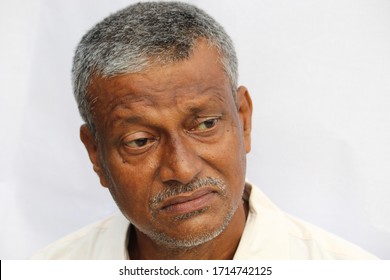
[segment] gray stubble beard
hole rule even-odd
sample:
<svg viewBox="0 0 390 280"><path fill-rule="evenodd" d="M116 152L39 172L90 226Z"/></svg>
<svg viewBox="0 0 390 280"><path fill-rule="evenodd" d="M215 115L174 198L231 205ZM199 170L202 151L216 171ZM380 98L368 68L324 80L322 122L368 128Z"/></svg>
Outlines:
<svg viewBox="0 0 390 280"><path fill-rule="evenodd" d="M140 230L157 244L171 249L189 250L212 240L219 236L229 225L240 204L238 203L230 207L223 221L222 225L213 231L200 233L195 235L190 234L182 238L177 238L155 230L147 232ZM185 185L180 185L160 193L153 197L150 204L153 209L153 205L160 202L168 197L187 192L192 191L207 185L211 185L216 187L221 191L220 196L226 199L227 187L223 181L216 178L208 177L204 179L197 179ZM180 221L188 219L200 215L210 209L207 207L202 209L181 215L175 218L175 220ZM152 216L157 217L154 213Z"/></svg>
<svg viewBox="0 0 390 280"><path fill-rule="evenodd" d="M186 238L181 239L170 236L162 232L155 231L149 232L142 232L146 235L156 243L162 246L172 249L189 249L194 248L212 240L219 236L227 227L230 223L234 215L238 208L239 204L238 204L230 208L227 214L224 219L223 223L220 227L215 230L211 232L205 232L198 235L191 235ZM208 211L202 209L190 213L191 217L202 214L203 212Z"/></svg>

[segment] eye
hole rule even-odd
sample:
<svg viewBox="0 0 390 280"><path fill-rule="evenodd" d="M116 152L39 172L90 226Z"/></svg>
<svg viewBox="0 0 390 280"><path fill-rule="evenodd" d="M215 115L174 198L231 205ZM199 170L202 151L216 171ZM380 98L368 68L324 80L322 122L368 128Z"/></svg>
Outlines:
<svg viewBox="0 0 390 280"><path fill-rule="evenodd" d="M125 145L132 148L137 148L142 147L146 145L150 139L146 138L138 138L140 139L136 139L128 142L125 142Z"/></svg>
<svg viewBox="0 0 390 280"><path fill-rule="evenodd" d="M135 151L144 149L153 144L157 139L148 133L144 132L138 132L136 133L130 134L123 138L122 142L125 147Z"/></svg>
<svg viewBox="0 0 390 280"><path fill-rule="evenodd" d="M217 124L220 118L221 117L214 117L210 118L198 120L197 119L197 123L191 131L194 132L204 132L212 130Z"/></svg>
<svg viewBox="0 0 390 280"><path fill-rule="evenodd" d="M198 125L196 129L199 130L205 130L213 128L216 124L218 120L218 119L214 118L216 119L209 119L202 122Z"/></svg>

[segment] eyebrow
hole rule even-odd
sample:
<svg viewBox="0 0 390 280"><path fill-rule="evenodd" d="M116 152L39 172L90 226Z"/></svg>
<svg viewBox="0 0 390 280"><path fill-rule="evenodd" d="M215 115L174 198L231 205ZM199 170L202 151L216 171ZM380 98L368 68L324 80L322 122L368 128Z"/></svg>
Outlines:
<svg viewBox="0 0 390 280"><path fill-rule="evenodd" d="M122 117L118 115L117 115L113 117L108 121L108 125L112 126L113 125L123 123L134 124L141 123L146 121L148 120L138 115L129 116L125 117Z"/></svg>

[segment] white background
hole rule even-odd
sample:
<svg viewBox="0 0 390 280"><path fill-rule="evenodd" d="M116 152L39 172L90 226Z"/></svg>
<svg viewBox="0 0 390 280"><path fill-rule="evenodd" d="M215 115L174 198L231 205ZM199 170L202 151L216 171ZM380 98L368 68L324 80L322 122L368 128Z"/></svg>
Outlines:
<svg viewBox="0 0 390 280"><path fill-rule="evenodd" d="M351 241L382 258L390 260L390 0L260 0L220 1L200 0L191 2L204 9L221 23L232 37L236 45L240 64L240 83L249 87L254 103L253 149L248 158L248 179L256 184L287 212L318 225ZM70 69L74 49L83 34L100 19L134 1L90 0L0 0L0 259L25 259L43 246L84 225L106 216L116 209L107 191L100 186L78 136L81 121L73 98L70 80Z"/></svg>

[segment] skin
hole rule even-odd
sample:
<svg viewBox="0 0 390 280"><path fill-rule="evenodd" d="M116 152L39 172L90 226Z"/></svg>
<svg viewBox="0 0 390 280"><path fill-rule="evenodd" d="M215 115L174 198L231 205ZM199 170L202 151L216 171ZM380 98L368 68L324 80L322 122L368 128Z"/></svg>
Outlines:
<svg viewBox="0 0 390 280"><path fill-rule="evenodd" d="M234 99L230 83L219 61L219 55L215 49L200 40L189 59L171 64L151 68L141 73L129 74L107 78L94 77L88 90L90 99L94 99L93 117L98 137L93 136L85 124L81 127L80 135L102 185L109 189L119 208L135 227L130 236L129 252L131 259L232 259L237 248L246 222L247 205L241 200L245 181L246 155L250 150L250 140L252 105L248 90L239 86ZM193 182L211 177L220 184L206 183L191 188Z"/></svg>

